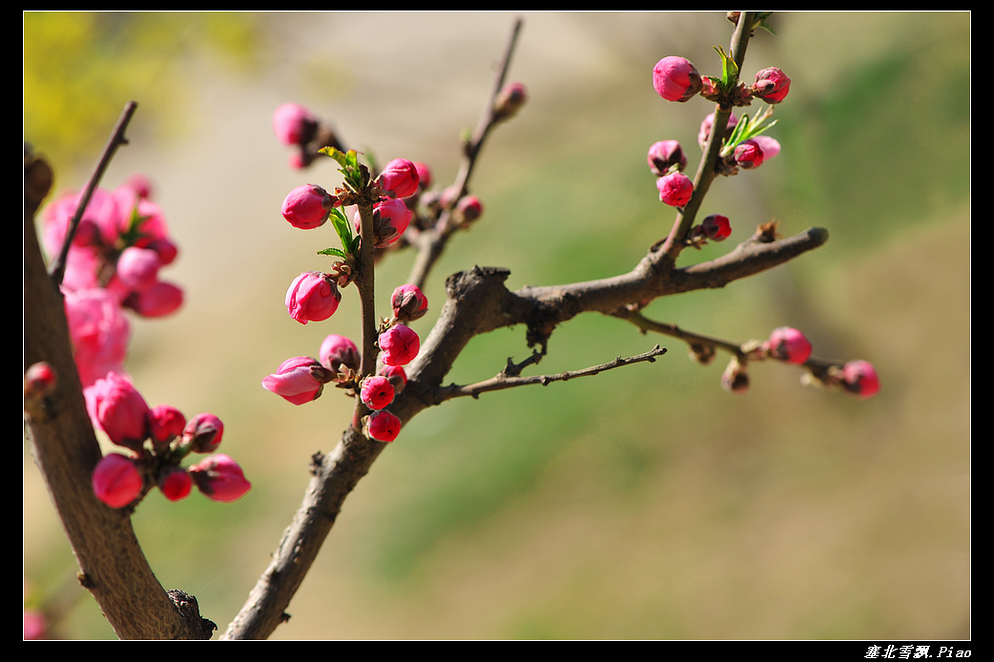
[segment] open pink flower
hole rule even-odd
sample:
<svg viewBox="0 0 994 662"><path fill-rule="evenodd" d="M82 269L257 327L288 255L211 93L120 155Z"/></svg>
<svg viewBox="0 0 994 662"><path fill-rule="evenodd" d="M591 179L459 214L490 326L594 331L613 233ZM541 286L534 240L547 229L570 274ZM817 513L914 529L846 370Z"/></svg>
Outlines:
<svg viewBox="0 0 994 662"><path fill-rule="evenodd" d="M300 323L305 324L309 321L322 321L328 319L336 312L341 300L341 295L335 281L330 275L321 272L313 271L300 274L292 283L285 296L285 304L291 316Z"/></svg>
<svg viewBox="0 0 994 662"><path fill-rule="evenodd" d="M189 472L193 480L204 495L216 501L225 502L232 502L244 496L251 488L251 483L245 479L244 474L240 466L228 456L223 454L218 454L204 459L199 463L189 468Z"/></svg>
<svg viewBox="0 0 994 662"><path fill-rule="evenodd" d="M132 460L118 453L109 453L100 460L96 466L92 475L92 486L98 499L112 508L121 508L130 504L140 495L143 485L143 479L137 466Z"/></svg>

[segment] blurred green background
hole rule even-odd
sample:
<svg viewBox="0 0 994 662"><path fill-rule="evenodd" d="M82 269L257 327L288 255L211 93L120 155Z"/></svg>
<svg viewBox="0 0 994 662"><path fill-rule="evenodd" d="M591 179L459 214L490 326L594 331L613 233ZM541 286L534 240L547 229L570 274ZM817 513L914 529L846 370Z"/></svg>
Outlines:
<svg viewBox="0 0 994 662"><path fill-rule="evenodd" d="M866 402L801 386L792 366L756 364L749 393L732 397L718 386L724 361L697 367L681 345L602 316L584 315L556 330L540 372L576 369L663 345L671 349L661 360L566 383L515 389L448 403L417 416L358 486L274 638L950 639L970 637L970 13L787 13L774 16L775 36L760 31L749 47L743 75L777 65L792 77L791 95L777 109L782 154L759 170L716 181L702 212L728 214L735 230L730 241L683 254L684 265L721 255L773 217L787 235L818 225L830 230L829 244L779 269L719 290L657 300L649 316L733 341L764 337L777 325L799 326L823 358L872 360L881 374L882 392ZM332 449L349 417L349 401L335 392L297 408L260 388L260 380L287 357L314 354L326 333L357 334L358 312L353 290L332 320L301 326L286 315L282 296L296 274L326 265L314 252L335 243L331 231L295 231L278 214L285 193L302 182L334 187L340 181L332 161L294 172L272 132L271 113L280 103L296 100L336 126L346 142L385 161L396 156L428 162L442 184L456 175L459 131L474 127L515 15L500 13L194 13L25 13L24 18L24 138L56 168L58 190L81 188L126 101L140 102L128 138L102 183L112 189L136 171L148 175L182 253L162 276L184 286L188 300L180 315L135 323L127 367L149 403L217 413L227 425L222 450L240 461L255 489L235 504L215 504L196 494L174 505L154 492L135 514L135 528L162 583L197 595L203 614L225 629L261 573L303 494L310 454ZM705 74L718 73L717 44L727 47L732 27L720 13L528 13L509 75L529 88L529 105L490 139L470 186L486 205L483 219L453 242L425 289L434 312L441 308L444 276L478 264L510 267L509 288L592 279L628 271L668 229L674 213L660 204L644 156L652 141L677 138L692 155L707 102L665 103L653 93L649 71L664 55L685 55ZM114 637L91 597L75 583L74 561L27 447L24 454L24 570L31 602L57 613L51 634L67 638ZM522 328L477 337L458 360L450 379L461 383L485 379L528 352ZM406 278L413 255L393 254L376 275L381 300ZM431 313L413 326L424 336L434 320Z"/></svg>

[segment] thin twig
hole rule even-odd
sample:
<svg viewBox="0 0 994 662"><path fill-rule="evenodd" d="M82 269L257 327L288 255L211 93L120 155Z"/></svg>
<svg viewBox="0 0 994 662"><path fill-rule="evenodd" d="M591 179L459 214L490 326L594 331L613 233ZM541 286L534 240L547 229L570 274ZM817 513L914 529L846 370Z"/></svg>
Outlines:
<svg viewBox="0 0 994 662"><path fill-rule="evenodd" d="M522 19L515 19L508 42L498 66L493 85L473 135L465 145L462 163L452 188L458 192L451 200L451 205L455 205L459 198L467 192L468 183L485 140L498 121L494 111L496 99L503 86L520 30L522 26ZM418 247L418 253L407 282L422 288L429 272L441 255L454 228L450 223L452 209L450 205L442 210L434 227L418 233L416 237L411 237Z"/></svg>
<svg viewBox="0 0 994 662"><path fill-rule="evenodd" d="M541 375L526 377L510 376L506 369L493 378L470 385L452 385L438 389L438 402L443 402L450 399L467 396L477 398L481 393L534 384L546 385L559 381L565 381L579 377L596 375L604 371L643 362L653 363L656 357L665 354L667 350L657 345L651 350L642 354L627 358L617 357L612 361L598 365L578 370L564 372L552 375ZM514 365L509 358L508 365Z"/></svg>
<svg viewBox="0 0 994 662"><path fill-rule="evenodd" d="M60 286L64 275L68 252L74 236L89 201L118 147L129 143L123 134L137 108L137 102L131 101L125 107L108 141L105 146L97 165L85 188L77 209L71 220L58 255L49 268L49 274L56 287Z"/></svg>

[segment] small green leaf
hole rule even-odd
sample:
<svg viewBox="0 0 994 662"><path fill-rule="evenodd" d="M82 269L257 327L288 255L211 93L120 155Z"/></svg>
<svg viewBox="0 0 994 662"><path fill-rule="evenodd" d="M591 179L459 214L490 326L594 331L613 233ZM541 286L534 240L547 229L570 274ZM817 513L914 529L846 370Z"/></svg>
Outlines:
<svg viewBox="0 0 994 662"><path fill-rule="evenodd" d="M353 252L353 238L351 225L343 212L339 208L335 207L330 211L330 216L333 226L341 241L344 249L348 252Z"/></svg>
<svg viewBox="0 0 994 662"><path fill-rule="evenodd" d="M330 247L317 252L317 254L322 255L333 255L344 259L349 256L343 251L334 247Z"/></svg>

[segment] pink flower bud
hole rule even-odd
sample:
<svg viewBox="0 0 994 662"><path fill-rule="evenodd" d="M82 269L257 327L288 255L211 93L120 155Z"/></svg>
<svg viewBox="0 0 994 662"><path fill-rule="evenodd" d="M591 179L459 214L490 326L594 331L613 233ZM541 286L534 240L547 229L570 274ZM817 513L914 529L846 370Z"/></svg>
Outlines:
<svg viewBox="0 0 994 662"><path fill-rule="evenodd" d="M360 393L361 400L369 408L375 410L380 410L386 407L393 401L395 394L394 388L389 380L385 377L376 375L368 377L363 380Z"/></svg>
<svg viewBox="0 0 994 662"><path fill-rule="evenodd" d="M778 104L788 95L791 79L778 68L771 67L760 71L756 75L755 82L751 89L753 95L771 104Z"/></svg>
<svg viewBox="0 0 994 662"><path fill-rule="evenodd" d="M764 160L764 154L762 149L758 143L752 139L744 141L735 147L734 154L735 163L740 167L746 169L752 169L761 165Z"/></svg>
<svg viewBox="0 0 994 662"><path fill-rule="evenodd" d="M400 394L407 384L407 376L403 366L381 366L377 373L379 375L387 378L393 386L395 394Z"/></svg>
<svg viewBox="0 0 994 662"><path fill-rule="evenodd" d="M763 155L763 162L769 161L777 155L781 151L781 146L779 142L773 138L765 135L759 135L751 139L761 148Z"/></svg>
<svg viewBox="0 0 994 662"><path fill-rule="evenodd" d="M675 172L657 179L657 188L660 194L660 200L668 205L676 207L681 207L687 204L691 199L693 192L693 184L687 176L680 172Z"/></svg>
<svg viewBox="0 0 994 662"><path fill-rule="evenodd" d="M323 321L329 318L336 312L341 300L341 295L334 279L330 275L314 271L300 274L292 283L285 296L285 304L290 315L300 323L305 324L309 321Z"/></svg>
<svg viewBox="0 0 994 662"><path fill-rule="evenodd" d="M702 84L701 76L692 63L683 57L671 56L663 58L653 67L653 85L658 94L663 98L670 101L684 102L690 99L700 91Z"/></svg>
<svg viewBox="0 0 994 662"><path fill-rule="evenodd" d="M150 199L152 196L152 185L149 179L145 175L138 173L133 174L125 181L124 186L133 189L138 197L142 199Z"/></svg>
<svg viewBox="0 0 994 662"><path fill-rule="evenodd" d="M428 309L427 299L420 289L414 285L406 284L395 289L391 298L391 303L395 319L402 322L414 321L424 316Z"/></svg>
<svg viewBox="0 0 994 662"><path fill-rule="evenodd" d="M320 363L333 373L340 373L343 367L356 372L360 369L361 359L357 346L349 338L335 334L329 334L321 344L319 352Z"/></svg>
<svg viewBox="0 0 994 662"><path fill-rule="evenodd" d="M703 150L706 146L714 120L714 113L710 113L702 123L699 130L698 139L699 146ZM732 131L739 121L732 113L727 123L725 132L723 138L727 138L731 135Z"/></svg>
<svg viewBox="0 0 994 662"><path fill-rule="evenodd" d="M96 380L94 384L84 389L84 394L89 415L94 424L104 431L113 443L136 449L140 448L149 434L148 418L150 410L144 399L127 378L113 373L108 373L105 378Z"/></svg>
<svg viewBox="0 0 994 662"><path fill-rule="evenodd" d="M164 444L181 435L186 425L186 420L183 414L177 408L167 405L158 405L149 411L149 425L150 435L155 443Z"/></svg>
<svg viewBox="0 0 994 662"><path fill-rule="evenodd" d="M401 423L400 419L390 412L385 410L381 410L372 413L364 419L364 434L368 437L375 440L383 442L391 442L396 439L399 434L401 427Z"/></svg>
<svg viewBox="0 0 994 662"><path fill-rule="evenodd" d="M172 467L165 470L159 477L157 482L161 491L166 498L171 501L178 501L187 497L191 491L192 485L192 479L189 473L184 469L177 467Z"/></svg>
<svg viewBox="0 0 994 662"><path fill-rule="evenodd" d="M402 200L391 198L383 198L373 206L373 232L374 248L385 248L397 241L407 228L413 215L411 211ZM354 224L357 232L361 232L361 216L357 210L354 216Z"/></svg>
<svg viewBox="0 0 994 662"><path fill-rule="evenodd" d="M182 432L182 444L189 447L193 452L202 453L214 452L221 443L224 429L222 421L215 415L208 413L201 413L192 418L185 426Z"/></svg>
<svg viewBox="0 0 994 662"><path fill-rule="evenodd" d="M143 292L155 285L158 280L158 273L162 263L158 253L150 249L131 246L123 250L118 259L116 267L116 275L127 290Z"/></svg>
<svg viewBox="0 0 994 662"><path fill-rule="evenodd" d="M430 167L426 164L421 162L415 162L414 165L418 175L419 181L419 185L422 190L429 188L432 182L432 175Z"/></svg>
<svg viewBox="0 0 994 662"><path fill-rule="evenodd" d="M305 184L294 189L288 194L282 205L282 215L291 225L299 229L313 229L321 226L328 220L330 209L336 205L337 199L332 197L321 187L309 184Z"/></svg>
<svg viewBox="0 0 994 662"><path fill-rule="evenodd" d="M527 101L527 92L525 86L519 82L512 82L504 86L497 95L494 106L494 115L497 120L505 120L514 116Z"/></svg>
<svg viewBox="0 0 994 662"><path fill-rule="evenodd" d="M381 359L384 364L390 366L406 365L416 357L420 348L420 340L416 332L402 324L396 324L379 335L378 344L381 350Z"/></svg>
<svg viewBox="0 0 994 662"><path fill-rule="evenodd" d="M296 145L308 142L313 135L317 127L317 121L310 111L303 106L295 103L286 103L277 108L273 116L273 127L278 140L285 145Z"/></svg>
<svg viewBox="0 0 994 662"><path fill-rule="evenodd" d="M812 349L811 343L799 330L789 327L782 327L774 329L765 345L769 355L773 358L796 364L804 364L810 356Z"/></svg>
<svg viewBox="0 0 994 662"><path fill-rule="evenodd" d="M102 458L95 467L92 477L92 486L98 499L112 508L121 508L130 504L140 495L143 485L143 479L137 466L132 460L118 453L110 453Z"/></svg>
<svg viewBox="0 0 994 662"><path fill-rule="evenodd" d="M461 197L456 205L454 212L455 216L459 223L466 225L478 219L482 214L482 204L476 196L469 195Z"/></svg>
<svg viewBox="0 0 994 662"><path fill-rule="evenodd" d="M189 472L193 480L204 495L216 501L225 502L232 502L244 496L251 488L251 483L245 479L243 472L239 465L227 455L219 454L204 459L199 463L189 468Z"/></svg>
<svg viewBox="0 0 994 662"><path fill-rule="evenodd" d="M181 307L184 299L184 294L182 289L174 284L162 281L158 281L147 290L133 293L126 299L125 304L143 317L154 318L162 317L173 313Z"/></svg>
<svg viewBox="0 0 994 662"><path fill-rule="evenodd" d="M660 177L669 173L671 167L676 166L676 169L682 171L687 164L688 160L679 142L675 140L666 140L654 143L649 149L647 156L648 164L654 175Z"/></svg>
<svg viewBox="0 0 994 662"><path fill-rule="evenodd" d="M874 366L868 362L859 360L846 363L843 367L844 386L848 392L852 393L863 399L870 398L880 390L879 378Z"/></svg>
<svg viewBox="0 0 994 662"><path fill-rule="evenodd" d="M376 181L384 191L392 192L396 198L406 198L417 192L419 185L419 174L415 164L405 159L398 158L388 162L378 177Z"/></svg>
<svg viewBox="0 0 994 662"><path fill-rule="evenodd" d="M707 237L712 240L717 242L722 241L730 236L731 232L730 222L727 217L715 214L704 218L701 225L702 230Z"/></svg>
<svg viewBox="0 0 994 662"><path fill-rule="evenodd" d="M52 393L56 385L57 381L55 373L49 363L43 361L32 364L25 373L24 378L24 392L26 396L40 398L48 395Z"/></svg>
<svg viewBox="0 0 994 662"><path fill-rule="evenodd" d="M263 387L270 391L279 395L292 404L299 405L313 401L321 395L325 383L333 378L334 374L315 359L310 357L295 357L285 361L280 365L275 374L269 375L262 380Z"/></svg>
<svg viewBox="0 0 994 662"><path fill-rule="evenodd" d="M178 254L178 249L175 243L167 238L163 237L152 240L143 247L155 251L159 258L161 265L167 265L172 263L176 258Z"/></svg>

